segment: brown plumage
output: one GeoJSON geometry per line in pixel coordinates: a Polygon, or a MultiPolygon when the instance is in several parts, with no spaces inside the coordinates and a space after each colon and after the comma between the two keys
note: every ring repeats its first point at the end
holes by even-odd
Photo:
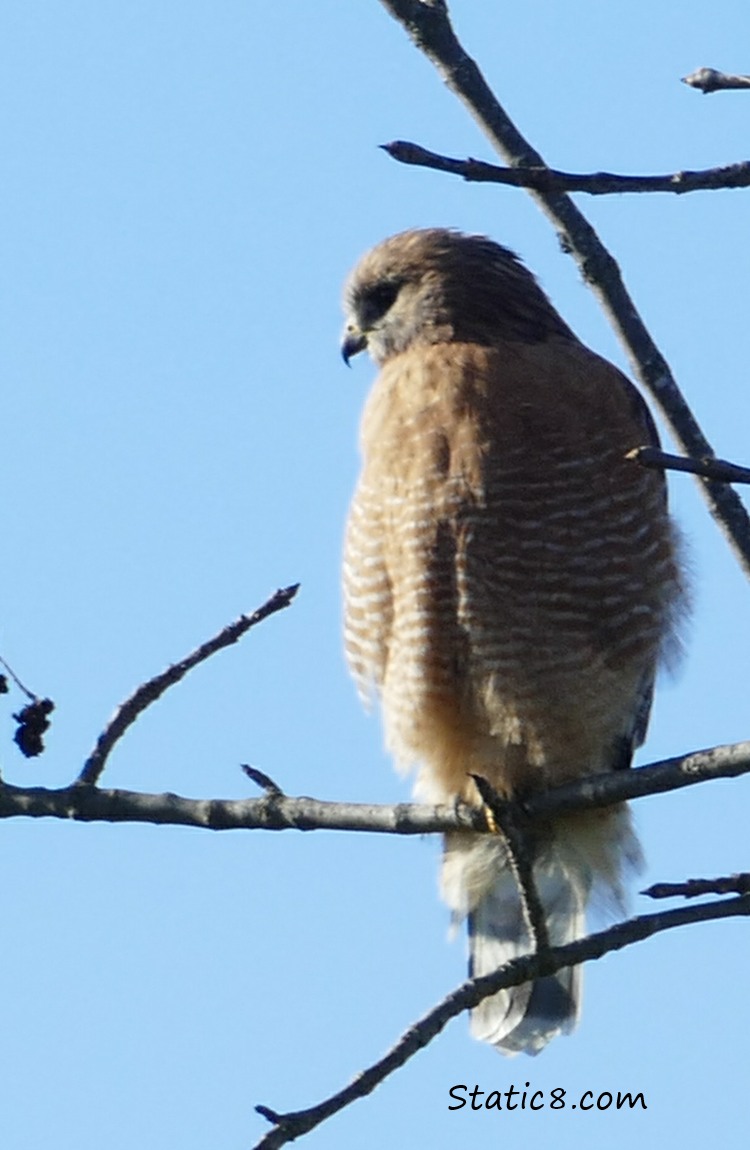
{"type": "MultiPolygon", "coordinates": [[[[432,228],[402,233],[381,243],[359,261],[345,288],[345,359],[367,347],[381,370],[364,412],[361,437],[363,464],[348,523],[344,571],[346,652],[361,695],[380,695],[388,747],[401,767],[418,766],[417,794],[431,801],[478,800],[470,773],[483,774],[501,795],[522,796],[564,781],[629,765],[633,749],[644,737],[657,665],[678,613],[682,592],[663,478],[626,457],[629,449],[658,439],[652,421],[637,391],[620,372],[577,341],[531,275],[511,252],[485,238],[432,228]]],[[[595,887],[619,900],[623,867],[639,857],[627,810],[623,808],[557,819],[537,835],[534,872],[553,945],[581,936],[586,903],[595,887]]],[[[468,917],[472,973],[484,974],[530,948],[518,897],[500,838],[455,834],[446,840],[441,888],[455,918],[468,917]]],[[[486,999],[472,1014],[472,1031],[507,1053],[539,1051],[555,1034],[572,1030],[578,1013],[580,973],[569,970],[486,999]]]]}

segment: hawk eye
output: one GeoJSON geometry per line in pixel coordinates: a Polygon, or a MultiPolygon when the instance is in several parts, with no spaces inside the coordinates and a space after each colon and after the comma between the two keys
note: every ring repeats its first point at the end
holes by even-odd
{"type": "Polygon", "coordinates": [[[402,285],[397,281],[384,281],[375,285],[368,291],[364,302],[371,322],[375,322],[383,317],[394,303],[402,285]]]}

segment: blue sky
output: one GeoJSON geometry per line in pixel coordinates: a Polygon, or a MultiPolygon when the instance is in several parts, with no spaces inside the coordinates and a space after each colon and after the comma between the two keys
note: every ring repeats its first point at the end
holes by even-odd
{"type": "MultiPolygon", "coordinates": [[[[112,710],[136,685],[286,583],[303,583],[297,604],[203,667],[149,711],[112,756],[106,786],[240,798],[253,793],[237,764],[253,762],[291,794],[389,803],[409,796],[381,749],[380,724],[362,713],[341,656],[339,569],[343,523],[357,468],[356,424],[374,369],[362,359],[347,373],[338,356],[340,283],[359,254],[378,238],[412,225],[444,224],[486,233],[522,253],[577,334],[625,368],[622,352],[547,223],[521,191],[472,185],[391,162],[376,145],[400,137],[452,155],[493,158],[476,127],[376,1],[261,4],[26,0],[0,15],[0,267],[4,561],[0,650],[28,684],[58,704],[44,757],[26,763],[11,744],[13,700],[2,703],[2,771],[9,782],[59,786],[72,779],[112,710]]],[[[436,895],[437,842],[362,835],[233,833],[15,820],[2,823],[0,1126],[7,1150],[250,1147],[266,1129],[253,1104],[296,1110],[337,1089],[464,977],[463,944],[447,942],[447,916],[436,895]]],[[[312,1148],[513,1144],[595,1147],[738,1141],[746,1125],[746,925],[731,922],[677,931],[588,967],[581,1028],[534,1060],[507,1061],[469,1039],[464,1018],[376,1093],[306,1138],[312,1148]],[[530,1083],[534,1089],[644,1091],[647,1113],[449,1113],[449,1088],[460,1082],[496,1090],[530,1083]]],[[[574,170],[665,172],[746,158],[748,95],[699,96],[678,81],[700,64],[747,72],[748,9],[738,1],[603,5],[590,0],[483,6],[454,0],[454,24],[510,112],[550,164],[574,170]]],[[[649,325],[719,454],[748,462],[747,274],[750,233],[747,192],[580,200],[614,253],[649,325]]],[[[662,684],[643,761],[747,737],[749,590],[688,477],[671,481],[673,504],[689,548],[695,604],[682,670],[662,684]]],[[[650,866],[643,882],[744,870],[748,783],[742,779],[639,802],[636,815],[650,866]]]]}

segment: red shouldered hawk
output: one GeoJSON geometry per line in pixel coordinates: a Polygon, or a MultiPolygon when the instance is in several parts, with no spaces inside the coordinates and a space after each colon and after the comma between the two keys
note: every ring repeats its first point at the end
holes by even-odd
{"type": "MultiPolygon", "coordinates": [[[[388,747],[401,767],[419,766],[416,793],[430,802],[479,801],[470,773],[482,775],[505,797],[519,797],[590,774],[626,767],[645,734],[657,663],[675,627],[682,587],[663,477],[627,458],[628,450],[658,438],[639,392],[618,370],[579,342],[515,254],[486,238],[443,229],[411,230],[387,239],[363,257],[346,283],[344,359],[367,348],[381,371],[366,404],[361,433],[362,469],[348,520],[344,568],[346,653],[362,696],[380,694],[388,747]]],[[[534,844],[534,873],[554,946],[582,935],[586,903],[597,886],[619,901],[624,867],[640,857],[626,807],[560,817],[541,829],[534,844]]],[[[455,833],[447,835],[442,872],[442,892],[456,919],[468,918],[471,975],[484,975],[531,948],[519,898],[501,837],[455,833]]],[[[572,1031],[579,1011],[580,972],[577,968],[499,993],[481,1003],[472,1013],[472,1033],[507,1053],[536,1053],[555,1035],[572,1031]]]]}

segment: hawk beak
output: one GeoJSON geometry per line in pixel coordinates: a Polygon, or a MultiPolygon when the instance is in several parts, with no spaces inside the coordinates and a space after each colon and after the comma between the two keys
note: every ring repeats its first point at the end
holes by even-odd
{"type": "Polygon", "coordinates": [[[367,346],[367,335],[353,325],[348,325],[345,330],[341,345],[341,351],[342,357],[347,366],[350,366],[350,359],[364,350],[367,346]]]}

